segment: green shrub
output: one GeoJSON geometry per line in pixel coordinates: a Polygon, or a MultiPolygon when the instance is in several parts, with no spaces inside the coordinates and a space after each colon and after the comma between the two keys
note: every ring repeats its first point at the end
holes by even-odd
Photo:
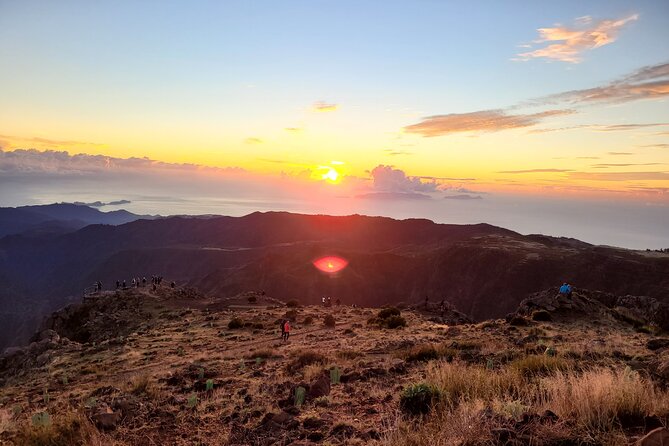
{"type": "Polygon", "coordinates": [[[300,306],[300,302],[296,300],[292,299],[294,300],[289,300],[286,304],[286,306],[292,308],[296,308],[300,306]]]}
{"type": "Polygon", "coordinates": [[[335,327],[336,323],[334,316],[333,316],[330,314],[329,314],[325,316],[323,321],[325,326],[330,327],[335,327]]]}
{"type": "Polygon", "coordinates": [[[400,408],[402,412],[411,415],[418,415],[427,414],[435,404],[439,401],[440,397],[439,391],[436,387],[423,383],[419,384],[414,384],[405,388],[400,398],[400,408]]]}
{"type": "Polygon", "coordinates": [[[247,298],[247,299],[249,303],[253,303],[252,304],[257,302],[257,297],[254,295],[252,295],[247,298]]]}
{"type": "Polygon", "coordinates": [[[237,317],[233,317],[229,322],[228,324],[228,328],[231,329],[239,329],[244,327],[244,321],[241,319],[237,317]]]}

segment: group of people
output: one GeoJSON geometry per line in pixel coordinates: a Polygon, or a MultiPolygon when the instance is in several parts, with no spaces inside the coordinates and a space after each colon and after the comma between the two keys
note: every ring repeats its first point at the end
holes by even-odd
{"type": "MultiPolygon", "coordinates": [[[[323,296],[321,300],[322,300],[322,305],[326,307],[331,307],[332,305],[332,298],[329,296],[323,296]]],[[[337,306],[341,305],[341,303],[340,299],[336,299],[335,301],[335,305],[337,306]]]]}
{"type": "Polygon", "coordinates": [[[287,319],[283,319],[281,322],[281,336],[283,341],[286,342],[288,339],[290,335],[291,328],[290,321],[287,319]]]}
{"type": "MultiPolygon", "coordinates": [[[[130,283],[130,287],[133,288],[145,287],[148,281],[146,277],[133,277],[130,283]]],[[[163,277],[154,275],[155,276],[151,276],[151,281],[152,287],[154,291],[156,290],[158,285],[162,284],[163,277]]],[[[126,280],[116,280],[116,289],[126,289],[128,288],[126,280]]],[[[171,287],[175,289],[176,283],[171,281],[171,287]]],[[[101,283],[100,286],[101,289],[101,283]]]]}

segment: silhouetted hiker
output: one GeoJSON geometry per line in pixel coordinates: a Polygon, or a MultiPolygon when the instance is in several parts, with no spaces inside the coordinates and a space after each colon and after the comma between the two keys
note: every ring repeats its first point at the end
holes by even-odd
{"type": "Polygon", "coordinates": [[[425,299],[425,307],[427,310],[428,304],[428,297],[426,294],[425,299]]]}
{"type": "Polygon", "coordinates": [[[322,299],[322,305],[325,306],[326,302],[326,297],[323,296],[322,299]]]}
{"type": "Polygon", "coordinates": [[[280,322],[281,335],[282,341],[285,337],[285,329],[286,319],[282,319],[280,322]]]}
{"type": "Polygon", "coordinates": [[[170,285],[171,285],[171,288],[175,288],[176,286],[176,284],[173,280],[170,285]]]}
{"type": "Polygon", "coordinates": [[[341,302],[339,298],[337,300],[336,298],[335,305],[337,306],[341,305],[341,302]]]}
{"type": "Polygon", "coordinates": [[[329,296],[328,295],[326,305],[327,307],[331,307],[331,297],[329,296]]]}
{"type": "Polygon", "coordinates": [[[145,286],[147,282],[147,281],[146,277],[143,277],[142,280],[142,285],[145,286]]]}
{"type": "Polygon", "coordinates": [[[119,289],[120,287],[120,282],[118,279],[116,282],[116,289],[119,289]]]}
{"type": "Polygon", "coordinates": [[[124,279],[122,283],[122,288],[125,289],[126,289],[126,282],[124,279]]]}
{"type": "Polygon", "coordinates": [[[286,320],[283,330],[283,337],[284,341],[287,341],[289,337],[291,328],[289,320],[286,320]]]}

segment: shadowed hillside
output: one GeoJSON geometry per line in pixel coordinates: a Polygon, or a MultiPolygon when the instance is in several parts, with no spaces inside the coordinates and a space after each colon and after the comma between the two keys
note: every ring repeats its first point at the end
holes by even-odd
{"type": "Polygon", "coordinates": [[[221,297],[231,296],[250,289],[261,290],[285,300],[298,297],[308,303],[317,303],[323,295],[331,295],[345,302],[374,307],[390,303],[448,299],[461,311],[478,320],[491,317],[500,317],[513,310],[526,295],[568,280],[577,286],[622,294],[645,295],[663,300],[669,299],[669,255],[595,246],[574,240],[540,236],[525,236],[489,225],[446,225],[418,219],[400,221],[388,218],[359,216],[337,217],[270,212],[254,213],[244,217],[168,218],[153,221],[141,220],[119,226],[91,225],[72,233],[39,239],[21,236],[6,237],[0,241],[0,278],[7,293],[1,296],[0,306],[5,320],[20,321],[24,330],[2,330],[2,345],[24,341],[39,317],[78,297],[84,288],[99,280],[107,290],[117,281],[157,274],[221,297]],[[349,266],[334,278],[321,273],[310,262],[321,256],[334,254],[349,260],[349,266]]]}

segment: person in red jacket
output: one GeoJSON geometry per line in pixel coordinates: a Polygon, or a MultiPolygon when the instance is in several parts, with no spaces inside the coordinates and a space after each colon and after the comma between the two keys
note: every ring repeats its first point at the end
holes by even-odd
{"type": "Polygon", "coordinates": [[[290,321],[288,320],[286,320],[283,327],[283,340],[286,341],[288,340],[290,334],[291,328],[290,321]]]}

